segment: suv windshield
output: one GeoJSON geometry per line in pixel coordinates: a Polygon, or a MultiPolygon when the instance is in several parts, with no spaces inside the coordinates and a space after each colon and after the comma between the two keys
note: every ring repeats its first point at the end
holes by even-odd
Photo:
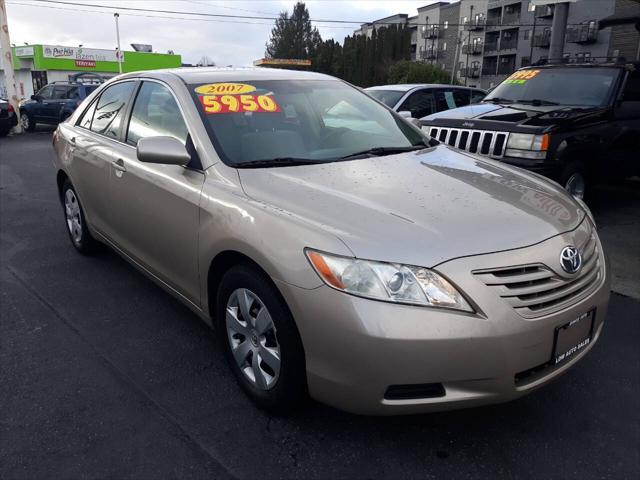
{"type": "Polygon", "coordinates": [[[389,90],[375,89],[365,89],[365,92],[372,97],[390,107],[393,108],[406,92],[406,91],[389,90]]]}
{"type": "Polygon", "coordinates": [[[599,68],[595,67],[581,68],[566,67],[568,68],[548,68],[519,70],[513,74],[492,91],[483,101],[491,101],[494,97],[496,102],[512,102],[540,104],[552,104],[572,106],[601,106],[608,103],[609,96],[619,75],[619,70],[612,68],[599,68]]]}
{"type": "Polygon", "coordinates": [[[310,163],[321,163],[343,159],[356,155],[384,155],[426,146],[428,139],[419,131],[357,89],[339,81],[331,80],[267,80],[188,85],[218,152],[227,164],[238,166],[245,164],[282,164],[287,160],[310,163]]]}

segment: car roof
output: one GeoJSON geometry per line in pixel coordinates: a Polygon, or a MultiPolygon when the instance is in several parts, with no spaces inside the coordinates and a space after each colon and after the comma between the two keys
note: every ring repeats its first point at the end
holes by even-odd
{"type": "Polygon", "coordinates": [[[334,77],[327,75],[314,72],[281,69],[262,67],[182,67],[184,68],[166,69],[148,71],[134,72],[126,74],[119,78],[141,77],[142,76],[161,79],[169,75],[180,77],[186,84],[191,84],[211,82],[264,80],[339,80],[334,77]]]}
{"type": "Polygon", "coordinates": [[[479,88],[446,84],[391,84],[389,85],[384,85],[369,87],[364,90],[368,90],[366,91],[377,90],[403,91],[406,92],[418,88],[455,88],[459,89],[480,90],[479,88]]]}

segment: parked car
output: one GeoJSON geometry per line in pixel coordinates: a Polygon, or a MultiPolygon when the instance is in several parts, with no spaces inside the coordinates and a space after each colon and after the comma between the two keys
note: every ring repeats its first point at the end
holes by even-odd
{"type": "Polygon", "coordinates": [[[394,112],[343,81],[317,73],[270,69],[224,69],[198,68],[125,74],[99,88],[54,134],[55,168],[64,217],[72,245],[81,253],[94,252],[99,243],[107,244],[216,328],[230,366],[243,389],[260,407],[282,409],[296,404],[307,395],[342,409],[367,414],[397,414],[457,408],[509,400],[534,390],[572,367],[599,340],[609,297],[609,269],[588,208],[547,179],[437,144],[394,112]]]}
{"type": "Polygon", "coordinates": [[[102,80],[95,80],[91,83],[80,83],[79,81],[61,82],[53,82],[45,86],[35,94],[31,96],[31,100],[23,102],[20,107],[21,119],[23,128],[28,131],[33,131],[38,123],[55,125],[67,119],[75,110],[82,101],[102,83],[102,80]]]}
{"type": "Polygon", "coordinates": [[[583,198],[590,184],[640,174],[640,63],[630,64],[619,63],[611,64],[596,63],[582,64],[541,65],[520,69],[494,89],[481,103],[427,116],[421,120],[424,129],[431,137],[462,150],[486,156],[539,173],[557,181],[573,195],[583,198]]]}
{"type": "Polygon", "coordinates": [[[5,99],[0,98],[0,137],[5,137],[16,124],[17,126],[17,116],[12,105],[5,99]]]}
{"type": "Polygon", "coordinates": [[[365,89],[366,93],[398,112],[410,112],[410,116],[418,119],[434,113],[475,103],[483,99],[487,93],[483,90],[475,88],[442,84],[398,84],[372,87],[365,89]]]}

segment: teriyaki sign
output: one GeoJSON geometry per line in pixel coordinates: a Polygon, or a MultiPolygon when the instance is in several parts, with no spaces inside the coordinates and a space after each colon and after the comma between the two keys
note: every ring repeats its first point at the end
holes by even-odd
{"type": "Polygon", "coordinates": [[[68,59],[77,61],[93,63],[94,65],[96,61],[118,62],[116,50],[94,49],[88,49],[80,47],[68,47],[47,45],[43,45],[43,58],[68,59]]]}

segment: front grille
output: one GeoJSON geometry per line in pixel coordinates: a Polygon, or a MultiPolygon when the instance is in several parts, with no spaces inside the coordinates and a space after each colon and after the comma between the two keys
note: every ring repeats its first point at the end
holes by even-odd
{"type": "Polygon", "coordinates": [[[587,296],[595,288],[602,276],[600,256],[595,235],[592,233],[583,246],[579,247],[582,257],[582,267],[578,274],[570,278],[565,278],[558,275],[544,264],[530,264],[526,265],[474,271],[474,275],[496,292],[504,299],[521,315],[526,318],[538,317],[564,308],[587,296]]]}
{"type": "Polygon", "coordinates": [[[509,132],[502,132],[483,130],[462,129],[445,127],[427,127],[422,128],[428,132],[429,136],[443,143],[459,149],[495,158],[503,158],[509,132]]]}

